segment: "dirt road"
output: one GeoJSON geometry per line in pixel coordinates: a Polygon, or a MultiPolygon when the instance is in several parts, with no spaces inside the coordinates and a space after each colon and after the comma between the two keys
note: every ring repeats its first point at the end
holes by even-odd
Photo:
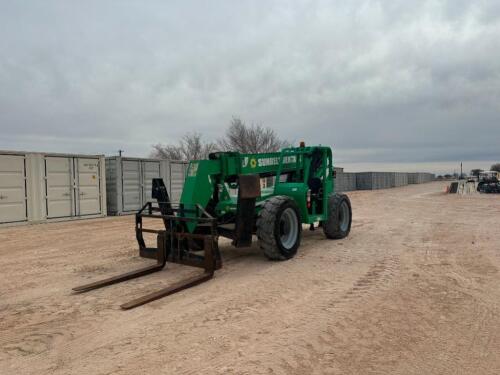
{"type": "Polygon", "coordinates": [[[70,293],[71,287],[143,265],[148,260],[137,258],[132,217],[111,218],[0,229],[0,374],[251,374],[500,374],[500,197],[444,195],[444,184],[433,183],[381,191],[349,193],[355,212],[350,238],[337,241],[326,240],[321,231],[310,232],[304,227],[303,243],[296,258],[285,262],[269,262],[260,253],[257,246],[243,250],[232,249],[226,241],[221,246],[225,265],[213,280],[197,287],[129,311],[120,311],[119,304],[198,271],[173,265],[166,271],[123,284],[79,295],[70,293]]]}

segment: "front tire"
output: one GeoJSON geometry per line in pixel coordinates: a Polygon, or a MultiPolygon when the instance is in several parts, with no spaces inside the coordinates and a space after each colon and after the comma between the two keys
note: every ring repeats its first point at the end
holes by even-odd
{"type": "Polygon", "coordinates": [[[257,220],[257,234],[260,246],[266,256],[272,260],[286,260],[294,257],[300,245],[302,227],[299,210],[296,204],[291,198],[284,196],[275,196],[266,200],[263,207],[260,211],[257,220]]]}
{"type": "Polygon", "coordinates": [[[352,212],[350,200],[346,194],[334,194],[329,197],[328,206],[328,218],[323,224],[323,230],[326,237],[330,239],[341,239],[347,237],[350,231],[352,220],[352,212]]]}

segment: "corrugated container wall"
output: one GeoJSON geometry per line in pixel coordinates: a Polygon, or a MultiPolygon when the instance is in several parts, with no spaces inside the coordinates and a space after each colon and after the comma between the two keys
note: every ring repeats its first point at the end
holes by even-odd
{"type": "Polygon", "coordinates": [[[95,217],[101,217],[106,215],[106,195],[104,161],[104,155],[85,155],[30,152],[0,151],[0,225],[8,224],[37,223],[48,221],[56,221],[95,217]]]}
{"type": "Polygon", "coordinates": [[[356,173],[341,172],[337,171],[336,172],[335,178],[334,182],[335,192],[345,192],[352,191],[356,190],[356,173]]]}
{"type": "Polygon", "coordinates": [[[399,187],[408,185],[408,173],[402,172],[391,172],[391,187],[399,187]]]}
{"type": "Polygon", "coordinates": [[[357,190],[367,190],[384,189],[392,187],[392,177],[393,173],[389,172],[361,172],[356,174],[356,182],[357,190]]]}
{"type": "Polygon", "coordinates": [[[419,184],[433,181],[435,179],[435,175],[430,173],[421,173],[416,172],[412,173],[408,173],[408,183],[411,184],[419,184]]]}
{"type": "Polygon", "coordinates": [[[153,178],[162,178],[167,188],[171,201],[175,202],[179,200],[184,182],[187,166],[187,162],[181,162],[155,159],[133,158],[115,156],[106,158],[106,179],[108,210],[108,215],[119,215],[133,213],[140,209],[147,201],[151,201],[152,181],[153,178]]]}
{"type": "Polygon", "coordinates": [[[413,172],[412,173],[408,173],[408,183],[411,184],[418,184],[423,183],[423,173],[413,172]]]}
{"type": "Polygon", "coordinates": [[[189,162],[181,161],[169,161],[169,180],[167,186],[168,191],[170,198],[172,202],[179,202],[181,197],[184,182],[189,164],[189,162]]]}

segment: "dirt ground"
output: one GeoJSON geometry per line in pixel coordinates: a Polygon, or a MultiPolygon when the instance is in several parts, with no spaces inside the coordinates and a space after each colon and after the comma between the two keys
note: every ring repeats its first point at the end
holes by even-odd
{"type": "Polygon", "coordinates": [[[350,193],[354,218],[351,234],[346,240],[326,240],[321,231],[311,232],[304,227],[302,244],[298,256],[287,262],[268,262],[256,247],[241,250],[231,248],[226,240],[220,242],[225,265],[212,281],[130,311],[120,311],[119,304],[200,271],[172,264],[167,270],[132,281],[83,294],[71,294],[71,287],[138,267],[151,262],[137,256],[132,217],[110,218],[0,229],[0,374],[279,374],[500,374],[500,197],[445,195],[442,182],[379,191],[350,193]]]}

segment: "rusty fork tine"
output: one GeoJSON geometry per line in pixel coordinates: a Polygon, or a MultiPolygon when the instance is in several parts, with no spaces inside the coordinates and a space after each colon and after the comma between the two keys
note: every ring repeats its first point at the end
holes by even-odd
{"type": "Polygon", "coordinates": [[[198,285],[204,282],[209,280],[213,277],[213,273],[209,273],[205,272],[205,273],[184,280],[176,283],[168,287],[151,293],[133,300],[121,305],[121,308],[125,310],[131,309],[145,304],[150,302],[181,291],[188,288],[198,285]]]}
{"type": "Polygon", "coordinates": [[[91,283],[73,288],[72,290],[76,292],[84,292],[96,289],[128,280],[152,273],[157,272],[163,269],[164,265],[160,264],[155,264],[155,265],[143,268],[112,277],[91,283]]]}
{"type": "Polygon", "coordinates": [[[202,274],[191,277],[171,285],[167,287],[138,298],[121,305],[121,308],[125,310],[131,309],[178,292],[188,288],[193,287],[211,279],[214,276],[215,268],[214,248],[213,239],[203,238],[205,251],[204,262],[204,271],[202,274]]]}

